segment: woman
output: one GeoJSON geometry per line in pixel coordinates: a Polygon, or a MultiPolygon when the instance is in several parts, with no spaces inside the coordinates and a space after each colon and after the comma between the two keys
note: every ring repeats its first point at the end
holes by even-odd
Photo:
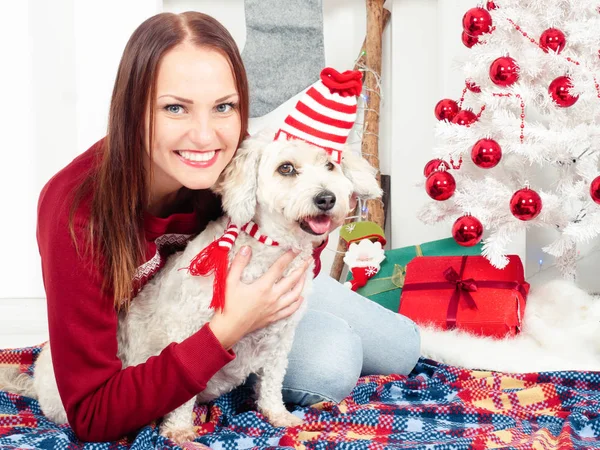
{"type": "MultiPolygon", "coordinates": [[[[245,136],[248,122],[248,85],[239,52],[229,33],[215,20],[203,14],[190,12],[178,15],[163,13],[146,20],[132,35],[124,51],[112,95],[107,136],[54,176],[42,190],[39,203],[37,232],[47,299],[52,358],[58,387],[70,424],[80,440],[103,441],[120,438],[165,415],[203,390],[208,380],[235,356],[229,348],[246,334],[292,314],[301,305],[302,270],[278,281],[295,255],[286,253],[264,276],[249,286],[240,282],[240,275],[252,255],[242,251],[233,261],[227,281],[226,309],[184,342],[171,344],[161,354],[140,365],[123,369],[117,354],[117,312],[124,311],[138,290],[162,267],[168,255],[184,246],[190,237],[202,231],[208,222],[221,214],[219,200],[209,191],[245,136]]],[[[415,365],[419,352],[418,334],[412,322],[363,299],[323,275],[316,280],[311,309],[299,327],[286,378],[283,399],[304,405],[323,400],[339,401],[349,394],[361,373],[408,373],[415,365]]],[[[325,243],[314,251],[317,262],[325,243]]]]}

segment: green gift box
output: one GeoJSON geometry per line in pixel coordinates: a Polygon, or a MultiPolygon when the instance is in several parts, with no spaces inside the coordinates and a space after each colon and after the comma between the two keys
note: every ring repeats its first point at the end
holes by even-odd
{"type": "MultiPolygon", "coordinates": [[[[370,279],[364,287],[357,289],[358,293],[393,311],[398,312],[402,285],[404,281],[405,267],[413,258],[421,256],[446,256],[481,255],[482,243],[471,247],[460,246],[453,238],[446,238],[417,245],[395,249],[385,251],[385,258],[381,263],[379,272],[370,279]]],[[[348,272],[347,280],[352,279],[352,273],[348,272]]]]}

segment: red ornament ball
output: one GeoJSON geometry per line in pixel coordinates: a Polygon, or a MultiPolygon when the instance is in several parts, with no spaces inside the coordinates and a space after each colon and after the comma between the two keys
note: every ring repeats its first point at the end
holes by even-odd
{"type": "Polygon", "coordinates": [[[489,75],[492,82],[499,86],[506,87],[511,85],[518,81],[519,77],[519,67],[515,60],[510,57],[499,57],[490,65],[489,75]]]}
{"type": "Polygon", "coordinates": [[[432,173],[438,170],[448,170],[450,169],[450,165],[445,161],[441,159],[434,159],[430,161],[429,161],[424,168],[424,176],[427,177],[432,173]]]}
{"type": "Polygon", "coordinates": [[[475,82],[471,80],[467,80],[466,82],[466,86],[468,90],[474,93],[481,93],[481,88],[475,82]]]}
{"type": "Polygon", "coordinates": [[[495,3],[494,1],[488,1],[486,6],[489,11],[493,10],[498,9],[498,7],[495,3]]]}
{"type": "Polygon", "coordinates": [[[495,141],[491,139],[481,139],[472,147],[471,156],[474,164],[480,168],[487,169],[495,167],[500,161],[502,157],[502,150],[499,144],[495,141]]]}
{"type": "Polygon", "coordinates": [[[569,107],[575,104],[580,96],[570,94],[570,90],[573,86],[571,81],[569,77],[565,76],[561,76],[552,81],[549,87],[549,93],[556,104],[561,107],[569,107]]]}
{"type": "Polygon", "coordinates": [[[491,15],[486,9],[479,7],[475,7],[467,11],[463,17],[463,28],[466,33],[471,36],[478,36],[490,31],[493,23],[491,15]]]}
{"type": "Polygon", "coordinates": [[[512,214],[518,219],[524,221],[532,220],[539,215],[542,209],[542,200],[538,193],[528,188],[524,188],[514,193],[510,201],[510,209],[512,214]]]}
{"type": "Polygon", "coordinates": [[[461,246],[470,247],[476,245],[481,241],[483,234],[483,226],[478,219],[470,215],[466,215],[457,219],[453,225],[452,230],[452,234],[456,242],[461,246]]]}
{"type": "Polygon", "coordinates": [[[467,48],[471,48],[475,45],[479,43],[479,38],[476,36],[471,36],[464,31],[463,30],[461,38],[462,42],[467,48]]]}
{"type": "Polygon", "coordinates": [[[592,182],[590,186],[590,194],[592,198],[595,203],[600,204],[600,176],[597,176],[592,182]]]}
{"type": "Polygon", "coordinates": [[[454,178],[448,171],[434,171],[427,177],[426,184],[426,190],[429,196],[433,199],[439,201],[447,200],[449,198],[454,194],[456,187],[456,183],[454,178]]]}
{"type": "Polygon", "coordinates": [[[478,120],[477,116],[470,110],[460,110],[455,116],[452,121],[452,123],[465,126],[469,126],[470,125],[478,120]]]}
{"type": "Polygon", "coordinates": [[[445,120],[450,121],[456,116],[460,109],[456,101],[449,99],[442,99],[436,104],[435,109],[435,116],[438,120],[443,121],[445,120]]]}
{"type": "Polygon", "coordinates": [[[551,50],[556,53],[560,54],[565,47],[566,43],[566,38],[564,34],[561,30],[555,28],[551,28],[544,31],[541,36],[539,43],[541,48],[547,53],[551,50]]]}

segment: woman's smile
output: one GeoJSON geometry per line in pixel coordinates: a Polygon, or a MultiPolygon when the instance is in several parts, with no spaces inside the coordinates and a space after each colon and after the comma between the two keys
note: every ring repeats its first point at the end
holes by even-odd
{"type": "Polygon", "coordinates": [[[200,168],[204,168],[212,166],[217,160],[220,152],[220,148],[216,150],[201,151],[195,150],[175,150],[174,152],[183,163],[189,166],[200,168]]]}

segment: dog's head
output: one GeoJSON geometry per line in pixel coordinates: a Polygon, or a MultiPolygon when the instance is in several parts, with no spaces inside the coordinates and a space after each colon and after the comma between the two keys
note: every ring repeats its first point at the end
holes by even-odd
{"type": "Polygon", "coordinates": [[[341,164],[331,162],[325,150],[299,140],[275,141],[263,135],[247,139],[224,171],[213,190],[221,195],[224,209],[234,223],[242,225],[251,220],[257,222],[267,235],[280,242],[294,243],[301,242],[320,242],[326,237],[332,222],[339,222],[349,214],[349,198],[354,193],[362,199],[379,198],[382,192],[376,180],[376,171],[367,161],[349,151],[344,152],[341,164]]]}

